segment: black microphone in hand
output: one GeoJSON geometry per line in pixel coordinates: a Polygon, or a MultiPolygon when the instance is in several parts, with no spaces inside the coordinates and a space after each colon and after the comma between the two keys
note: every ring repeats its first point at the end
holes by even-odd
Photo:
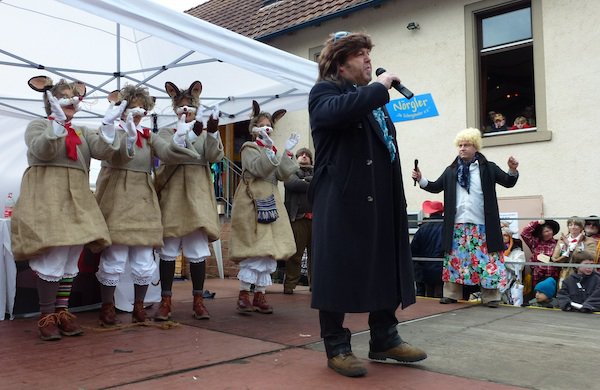
{"type": "MultiPolygon", "coordinates": [[[[397,81],[395,81],[390,85],[399,92],[405,97],[410,100],[414,95],[410,90],[397,81]]],[[[378,76],[387,71],[383,68],[378,68],[375,73],[378,76]]]]}
{"type": "MultiPolygon", "coordinates": [[[[415,159],[414,162],[414,170],[418,170],[418,159],[415,159]]],[[[413,186],[416,186],[417,182],[416,178],[415,180],[414,178],[414,182],[413,186]]]]}

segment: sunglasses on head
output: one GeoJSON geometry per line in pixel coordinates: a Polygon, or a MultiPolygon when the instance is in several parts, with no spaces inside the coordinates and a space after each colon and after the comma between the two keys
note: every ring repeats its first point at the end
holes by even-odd
{"type": "Polygon", "coordinates": [[[350,32],[346,31],[340,31],[333,34],[333,42],[335,42],[341,39],[346,37],[351,34],[350,32]]]}

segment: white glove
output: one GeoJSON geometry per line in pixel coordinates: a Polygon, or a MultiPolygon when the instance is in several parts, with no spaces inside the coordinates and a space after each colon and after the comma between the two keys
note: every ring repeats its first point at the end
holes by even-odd
{"type": "Polygon", "coordinates": [[[272,140],[267,133],[263,128],[260,128],[257,133],[257,139],[259,139],[264,145],[267,149],[271,150],[273,145],[273,141],[272,140]]]}
{"type": "Polygon", "coordinates": [[[122,114],[127,107],[127,100],[123,100],[119,106],[115,106],[114,103],[111,103],[106,112],[102,122],[105,125],[112,125],[116,119],[120,118],[122,114]]]}
{"type": "Polygon", "coordinates": [[[59,121],[63,121],[63,122],[67,120],[67,118],[59,103],[57,98],[49,91],[46,91],[46,94],[49,101],[51,110],[51,114],[54,118],[54,119],[59,121]]]}
{"type": "Polygon", "coordinates": [[[133,119],[133,114],[130,112],[127,117],[125,124],[125,129],[127,134],[130,141],[134,142],[137,138],[137,129],[133,119]]]}
{"type": "Polygon", "coordinates": [[[184,143],[185,143],[185,138],[194,123],[195,122],[192,122],[186,123],[186,114],[182,114],[177,123],[176,127],[176,131],[174,135],[174,141],[179,144],[184,143]]]}
{"type": "Polygon", "coordinates": [[[285,144],[285,150],[290,151],[292,151],[297,145],[299,141],[300,137],[299,135],[295,133],[291,133],[290,137],[288,139],[285,144]]]}

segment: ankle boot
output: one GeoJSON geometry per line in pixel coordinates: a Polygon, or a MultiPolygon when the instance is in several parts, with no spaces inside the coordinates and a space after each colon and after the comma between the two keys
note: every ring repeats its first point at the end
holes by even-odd
{"type": "Polygon", "coordinates": [[[61,334],[67,336],[74,336],[79,335],[83,333],[83,328],[78,324],[76,316],[71,313],[66,308],[57,308],[55,314],[57,315],[58,327],[61,334]]]}
{"type": "Polygon", "coordinates": [[[273,313],[273,307],[267,303],[266,296],[266,294],[261,292],[255,292],[253,301],[252,306],[253,304],[254,309],[260,313],[266,314],[270,314],[273,313]]]}
{"type": "Polygon", "coordinates": [[[141,323],[145,322],[147,317],[146,312],[144,306],[144,302],[139,300],[135,300],[132,315],[132,323],[141,323]]]}
{"type": "Polygon", "coordinates": [[[194,318],[197,319],[210,319],[210,315],[203,302],[203,296],[198,294],[199,295],[194,295],[193,300],[193,304],[194,318]]]}
{"type": "Polygon", "coordinates": [[[247,313],[252,312],[255,310],[251,302],[250,301],[249,295],[249,291],[241,290],[239,294],[237,305],[237,310],[238,312],[247,313]]]}
{"type": "Polygon", "coordinates": [[[116,316],[116,313],[114,303],[103,303],[100,310],[99,319],[100,326],[105,327],[111,327],[117,325],[119,321],[116,316]]]}
{"type": "Polygon", "coordinates": [[[61,339],[61,335],[59,329],[57,325],[57,315],[54,313],[42,313],[38,322],[38,328],[39,334],[41,339],[45,341],[52,341],[61,339]]]}
{"type": "Polygon", "coordinates": [[[160,305],[154,317],[155,320],[165,321],[170,319],[171,315],[171,296],[162,296],[161,299],[160,305]]]}

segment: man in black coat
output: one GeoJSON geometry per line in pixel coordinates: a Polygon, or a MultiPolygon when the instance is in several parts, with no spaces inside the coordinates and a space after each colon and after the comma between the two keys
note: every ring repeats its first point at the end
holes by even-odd
{"type": "Polygon", "coordinates": [[[407,213],[396,139],[396,131],[385,108],[392,82],[400,82],[398,76],[388,72],[382,73],[371,85],[372,73],[370,51],[373,46],[369,36],[361,33],[338,32],[329,38],[319,57],[319,80],[310,92],[309,101],[310,122],[315,148],[315,173],[308,193],[313,205],[313,250],[312,307],[319,310],[320,324],[330,368],[345,376],[361,376],[366,374],[366,367],[352,354],[349,329],[343,327],[345,312],[369,312],[370,340],[369,358],[376,360],[394,359],[401,362],[413,362],[427,358],[425,352],[404,342],[398,334],[395,312],[401,304],[403,308],[415,303],[414,280],[409,242],[407,213]]]}
{"type": "Polygon", "coordinates": [[[412,170],[412,178],[419,182],[420,187],[431,193],[444,192],[445,213],[442,244],[446,254],[442,276],[444,293],[440,303],[454,303],[461,298],[463,285],[480,286],[482,303],[490,307],[498,307],[500,300],[500,288],[507,284],[507,275],[503,257],[504,245],[501,229],[495,185],[499,184],[505,187],[514,187],[518,178],[518,162],[512,155],[508,160],[509,172],[505,172],[479,152],[482,143],[480,130],[472,128],[460,131],[454,140],[459,154],[436,181],[429,181],[423,177],[419,169],[412,170]]]}

